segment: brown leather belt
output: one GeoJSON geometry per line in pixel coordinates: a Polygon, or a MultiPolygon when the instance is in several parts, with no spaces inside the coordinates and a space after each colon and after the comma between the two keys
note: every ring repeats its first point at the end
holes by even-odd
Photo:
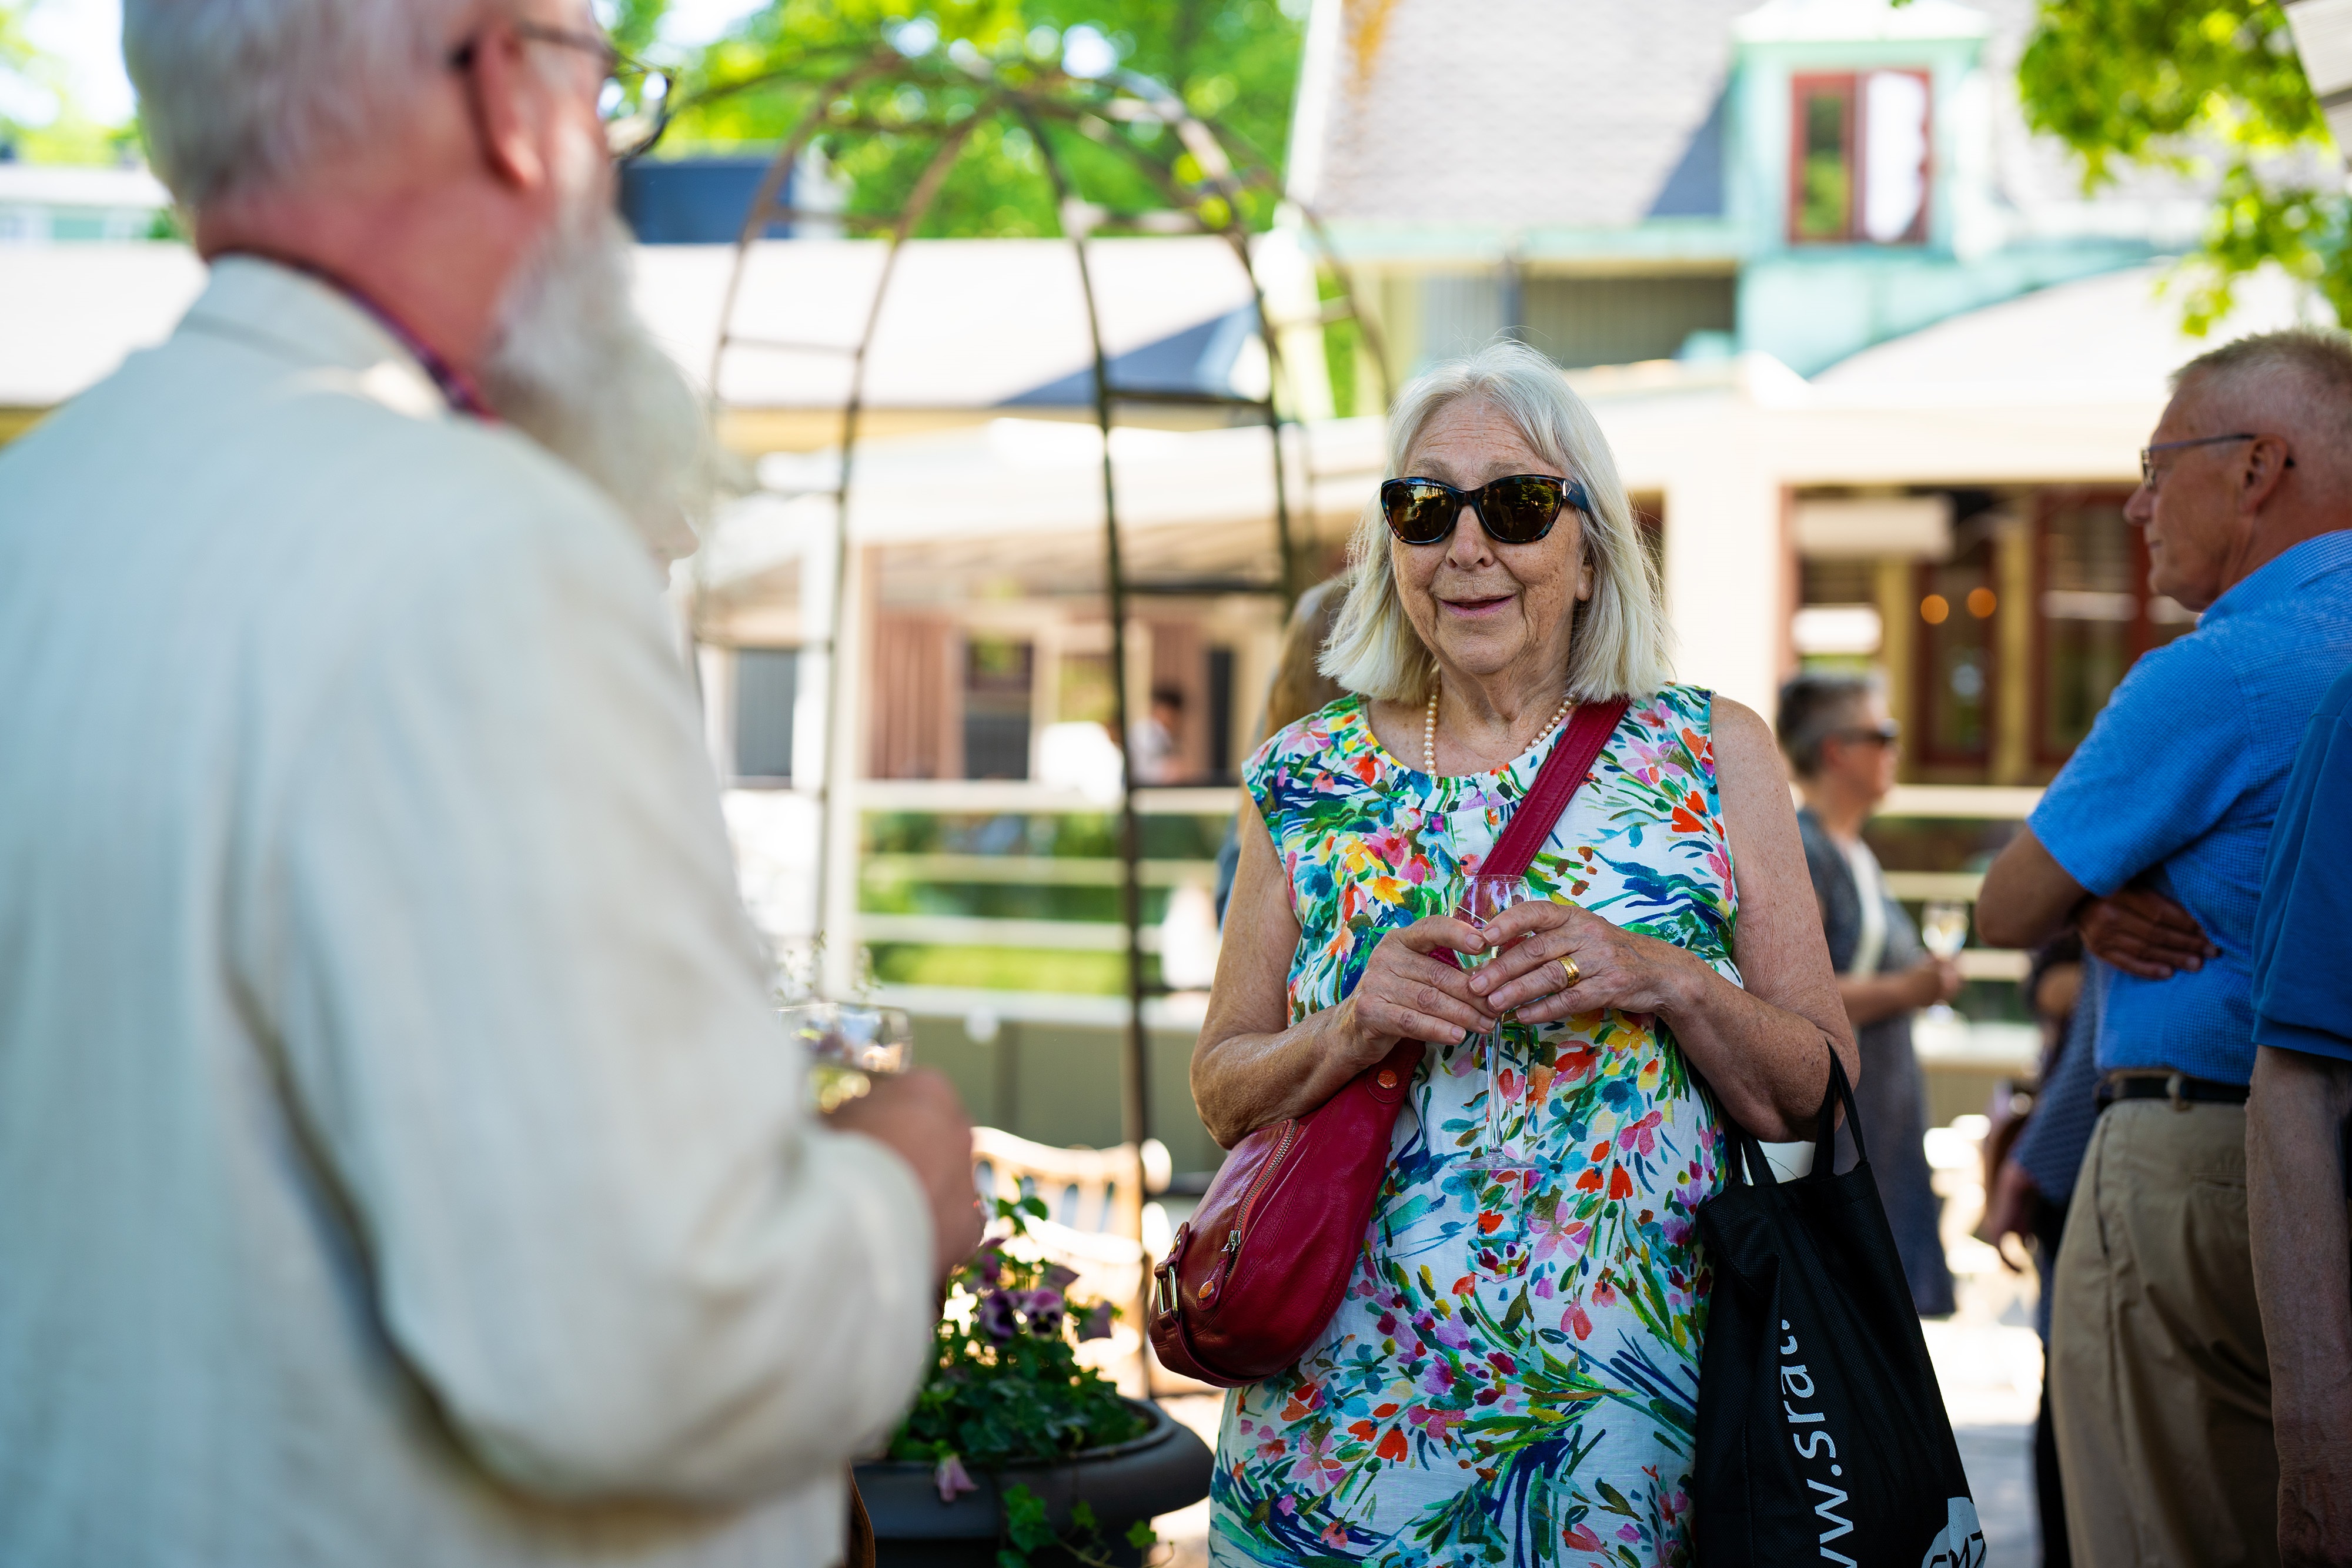
{"type": "Polygon", "coordinates": [[[2191,1103],[2246,1104],[2249,1095],[2249,1086],[2198,1078],[2185,1073],[2119,1070],[2108,1072],[2101,1081],[2097,1092],[2097,1104],[2102,1111],[2116,1102],[2134,1100],[2162,1100],[2170,1103],[2176,1111],[2186,1112],[2191,1103]]]}

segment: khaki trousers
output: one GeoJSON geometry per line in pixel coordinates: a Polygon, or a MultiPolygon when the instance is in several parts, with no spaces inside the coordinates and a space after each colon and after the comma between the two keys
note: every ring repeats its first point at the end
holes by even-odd
{"type": "Polygon", "coordinates": [[[2089,1568],[2182,1568],[2186,1565],[2277,1564],[2277,1470],[2265,1347],[2252,1273],[2245,1182],[2245,1113],[2242,1107],[2133,1100],[2114,1104],[2100,1117],[2078,1178],[2056,1266],[2049,1376],[2074,1561],[2089,1568]]]}

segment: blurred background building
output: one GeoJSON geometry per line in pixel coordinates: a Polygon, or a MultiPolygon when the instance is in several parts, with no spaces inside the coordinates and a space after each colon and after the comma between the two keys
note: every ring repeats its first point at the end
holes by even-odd
{"type": "MultiPolygon", "coordinates": [[[[2136,0],[1661,0],[1638,5],[1498,0],[599,0],[618,42],[679,72],[686,109],[655,158],[625,170],[618,204],[637,236],[640,308],[712,392],[733,495],[671,583],[751,911],[788,969],[869,954],[871,989],[915,1014],[919,1055],[950,1073],[981,1124],[992,1183],[1141,1171],[1168,1207],[1129,1191],[1111,1236],[1069,1234],[1066,1249],[1127,1281],[1221,1156],[1192,1112],[1187,1071],[1219,946],[1212,893],[1293,590],[1334,572],[1381,473],[1383,396],[1430,363],[1508,332],[1555,359],[1606,428],[1661,567],[1683,674],[1770,715],[1777,685],[1806,664],[1878,670],[1906,737],[1899,787],[1868,835],[1900,898],[1963,903],[2135,659],[2192,624],[2181,607],[2147,593],[2144,544],[2121,516],[2172,367],[2223,337],[2352,312],[2352,196],[2277,5],[2147,6],[2136,0]],[[1136,73],[1234,133],[1279,181],[1237,204],[1251,265],[1100,152],[1118,139],[1179,152],[1173,117],[975,121],[884,293],[887,228],[930,155],[923,135],[980,108],[979,82],[1136,73]],[[1115,822],[1123,744],[1157,759],[1141,807],[1149,1145],[1123,1155],[1069,1150],[1120,1143],[1128,968],[1115,822]],[[1116,735],[1102,534],[1105,457],[1117,480],[1128,586],[1129,736],[1116,735]],[[821,55],[888,47],[926,70],[829,100],[762,76],[821,55]],[[1087,248],[1109,378],[1129,391],[1106,449],[1093,410],[1094,346],[1069,228],[1097,234],[1087,248]],[[803,112],[833,117],[778,180],[789,215],[745,237],[746,212],[803,112]],[[818,908],[815,870],[829,831],[855,864],[818,908]],[[840,450],[854,350],[865,355],[859,441],[840,450]],[[830,739],[849,777],[831,831],[821,802],[830,739]],[[846,656],[845,724],[827,713],[834,646],[846,656]],[[1047,180],[1045,151],[1079,176],[1067,193],[1047,180]],[[852,473],[845,531],[828,494],[852,473]],[[1273,548],[1286,499],[1293,554],[1273,548]]],[[[204,278],[139,151],[110,0],[0,0],[0,443],[171,331],[204,278]]],[[[2021,1555],[2039,1354],[2015,1278],[1973,1237],[1988,1100],[2033,1066],[2041,1040],[2016,996],[2025,956],[1969,946],[1958,1018],[1919,1020],[1936,1179],[1963,1311],[1928,1334],[1998,1561],[2021,1555]]]]}
{"type": "MultiPolygon", "coordinates": [[[[1637,8],[1496,0],[1470,16],[1439,0],[1221,0],[1192,42],[1041,21],[1016,46],[1080,74],[1083,50],[1162,72],[1202,110],[1256,114],[1296,204],[1268,211],[1252,243],[1288,377],[1276,388],[1245,274],[1218,238],[1137,233],[1090,246],[1107,349],[1120,383],[1167,395],[1130,404],[1111,438],[1134,600],[1129,709],[1167,692],[1168,784],[1145,797],[1155,1131],[1192,1174],[1218,1157],[1191,1113],[1184,1068],[1215,953],[1213,864],[1259,723],[1281,627],[1266,430],[1216,400],[1275,396],[1284,406],[1302,582],[1333,572],[1380,476],[1381,386],[1507,331],[1555,358],[1607,427],[1662,565],[1685,674],[1769,713],[1778,682],[1807,663],[1878,668],[1906,734],[1902,788],[1871,833],[1900,896],[1962,899],[2137,655],[2191,624],[2179,607],[2147,595],[2143,544],[2120,514],[2170,368],[2198,350],[2159,285],[2212,211],[2210,172],[2135,172],[2088,194],[2072,153],[2029,129],[2017,77],[2038,14],[2031,0],[1690,0],[1637,8]],[[1374,332],[1317,321],[1342,276],[1310,243],[1304,210],[1319,216],[1374,332]]],[[[830,946],[870,948],[879,988],[920,1015],[923,1052],[953,1071],[982,1121],[1052,1144],[1115,1142],[1124,947],[1106,800],[1117,791],[1090,345],[1073,256],[1045,205],[987,207],[1037,170],[1013,134],[977,140],[961,216],[908,243],[875,324],[849,525],[860,858],[854,912],[830,922],[830,946]]],[[[741,489],[676,582],[753,915],[788,953],[813,936],[826,632],[845,363],[880,284],[876,154],[838,138],[796,162],[784,188],[799,216],[751,244],[732,328],[791,348],[720,357],[715,350],[743,214],[782,131],[749,109],[686,128],[624,182],[645,311],[686,364],[709,374],[741,489]]],[[[143,171],[0,162],[0,440],[165,334],[202,279],[143,171]]],[[[1969,949],[1969,1025],[1926,1035],[1939,1124],[1974,1109],[2036,1046],[2013,994],[2022,955],[1969,949]]],[[[2273,270],[2244,282],[2220,334],[2329,316],[2319,296],[2273,270]]],[[[705,64],[789,47],[765,9],[709,47],[705,64]]]]}

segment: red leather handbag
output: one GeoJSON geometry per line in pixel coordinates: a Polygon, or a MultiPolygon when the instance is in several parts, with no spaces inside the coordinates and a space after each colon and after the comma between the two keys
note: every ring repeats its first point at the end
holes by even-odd
{"type": "MultiPolygon", "coordinates": [[[[1389,1164],[1394,1124],[1424,1047],[1420,1040],[1404,1040],[1312,1113],[1259,1128],[1234,1147],[1195,1212],[1175,1233],[1171,1249],[1154,1271],[1149,1311],[1150,1341],[1163,1365],[1219,1387],[1252,1384],[1291,1365],[1306,1352],[1337,1311],[1356,1262],[1389,1164]]],[[[1481,874],[1523,875],[1628,706],[1620,700],[1580,706],[1481,868],[1481,874]]]]}

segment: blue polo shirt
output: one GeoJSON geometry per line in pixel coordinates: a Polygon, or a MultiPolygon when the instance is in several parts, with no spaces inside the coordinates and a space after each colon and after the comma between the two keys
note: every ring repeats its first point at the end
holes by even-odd
{"type": "Polygon", "coordinates": [[[2256,1043],[2352,1061],[2352,670],[2330,686],[2305,737],[2278,812],[2255,928],[2252,987],[2256,1043]]]}
{"type": "Polygon", "coordinates": [[[2028,821],[2036,836],[2077,883],[2103,896],[2141,880],[2186,906],[2221,952],[2198,970],[2148,982],[2102,966],[2097,1066],[2167,1070],[2238,1084],[2250,1081],[2253,1058],[2252,940],[2273,821],[2306,727],[2334,679],[2352,664],[2352,531],[2336,531],[2299,543],[2235,585],[2208,610],[2195,631],[2139,658],[2028,821]]]}

